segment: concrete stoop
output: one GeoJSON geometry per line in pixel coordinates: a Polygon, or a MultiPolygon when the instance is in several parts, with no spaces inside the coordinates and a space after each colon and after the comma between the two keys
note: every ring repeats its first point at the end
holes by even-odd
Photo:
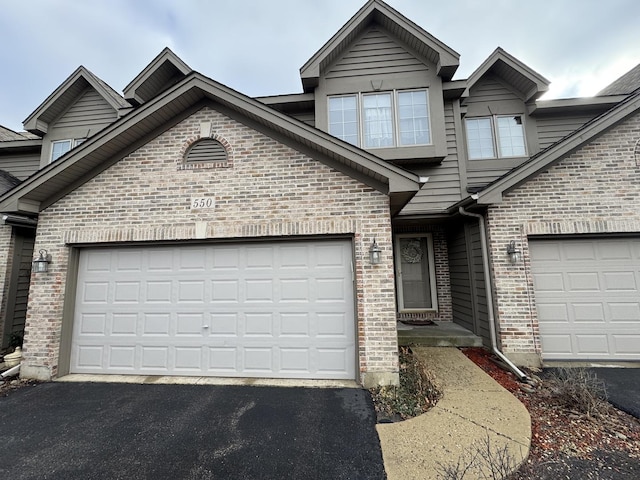
{"type": "Polygon", "coordinates": [[[485,373],[456,348],[438,347],[413,347],[413,353],[419,357],[435,375],[438,385],[444,391],[443,396],[434,408],[419,417],[399,423],[377,425],[385,467],[389,480],[420,480],[437,479],[443,465],[454,465],[460,460],[463,465],[471,452],[485,449],[488,442],[494,453],[506,448],[510,456],[517,465],[521,465],[528,456],[531,440],[531,420],[528,412],[522,403],[485,373]]]}
{"type": "Polygon", "coordinates": [[[476,335],[470,331],[452,322],[439,322],[434,325],[419,326],[409,325],[398,323],[397,330],[398,342],[400,346],[411,345],[417,345],[433,347],[482,347],[482,338],[476,335]]]}

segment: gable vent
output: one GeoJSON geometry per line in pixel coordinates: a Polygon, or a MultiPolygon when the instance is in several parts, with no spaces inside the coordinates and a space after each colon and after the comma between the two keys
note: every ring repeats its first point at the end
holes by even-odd
{"type": "Polygon", "coordinates": [[[204,139],[197,142],[187,151],[185,158],[185,163],[197,163],[220,162],[227,162],[227,153],[225,148],[219,141],[209,138],[208,139],[204,139]]]}

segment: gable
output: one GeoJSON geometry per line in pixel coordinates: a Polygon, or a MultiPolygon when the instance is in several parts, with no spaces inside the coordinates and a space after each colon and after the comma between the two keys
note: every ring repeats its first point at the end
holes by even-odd
{"type": "Polygon", "coordinates": [[[250,124],[256,129],[302,152],[307,152],[319,161],[360,181],[389,196],[393,213],[399,211],[411,198],[425,180],[401,168],[388,164],[381,159],[276,111],[261,103],[197,73],[193,72],[178,84],[102,130],[55,162],[47,165],[10,193],[0,198],[0,211],[27,214],[36,214],[136,149],[141,142],[166,130],[205,104],[215,104],[216,109],[250,124]]]}
{"type": "MultiPolygon", "coordinates": [[[[139,224],[141,215],[145,222],[140,228],[151,229],[172,224],[176,229],[183,225],[192,226],[194,221],[208,219],[214,224],[228,224],[228,228],[254,229],[261,224],[265,228],[276,219],[296,222],[315,221],[319,218],[340,222],[346,215],[370,215],[379,214],[389,208],[388,196],[328,166],[306,154],[296,150],[209,106],[205,106],[129,154],[48,207],[40,215],[39,220],[45,229],[50,225],[60,226],[61,231],[76,231],[74,222],[86,222],[88,218],[93,219],[90,228],[108,230],[139,224]],[[185,155],[200,139],[216,137],[224,144],[228,155],[227,162],[183,168],[185,155]],[[211,208],[200,211],[192,207],[193,197],[212,198],[211,208]]],[[[235,236],[226,231],[218,231],[214,236],[235,236]]]]}
{"type": "Polygon", "coordinates": [[[381,27],[374,25],[352,44],[346,53],[327,69],[325,77],[329,79],[361,76],[366,75],[380,75],[409,74],[413,72],[423,72],[428,70],[425,64],[387,33],[381,27]]]}
{"type": "Polygon", "coordinates": [[[525,113],[525,106],[523,101],[516,91],[495,75],[487,75],[478,81],[474,86],[470,88],[469,95],[463,102],[467,107],[467,116],[495,115],[517,113],[525,113]]]}
{"type": "Polygon", "coordinates": [[[348,50],[351,46],[369,27],[377,25],[390,32],[426,62],[435,65],[436,74],[444,80],[451,80],[459,64],[459,54],[392,8],[381,0],[369,0],[332,38],[301,67],[300,72],[305,93],[310,92],[316,88],[320,79],[326,74],[328,66],[332,64],[348,50]]]}
{"type": "Polygon", "coordinates": [[[67,128],[100,126],[102,127],[111,123],[117,119],[117,112],[94,88],[87,88],[77,99],[72,105],[55,120],[51,124],[51,128],[67,128]]]}

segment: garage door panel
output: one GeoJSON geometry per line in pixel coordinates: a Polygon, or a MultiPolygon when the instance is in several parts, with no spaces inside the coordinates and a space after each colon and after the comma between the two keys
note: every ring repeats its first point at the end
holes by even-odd
{"type": "Polygon", "coordinates": [[[616,354],[623,357],[628,357],[631,359],[637,358],[638,345],[640,345],[640,334],[636,333],[630,333],[626,334],[615,334],[611,336],[613,344],[613,348],[616,354]]]}
{"type": "Polygon", "coordinates": [[[602,275],[604,282],[604,289],[607,291],[625,291],[638,292],[635,273],[631,271],[613,271],[609,272],[603,272],[602,275]]]}
{"type": "Polygon", "coordinates": [[[547,241],[531,239],[529,243],[531,258],[531,266],[540,331],[543,359],[591,359],[606,360],[627,359],[640,360],[640,343],[630,340],[640,335],[640,296],[638,288],[640,281],[640,238],[583,238],[547,241]]]}
{"type": "Polygon", "coordinates": [[[118,373],[285,377],[308,378],[355,378],[355,324],[350,241],[274,243],[266,245],[229,245],[123,248],[81,251],[71,358],[71,371],[87,373],[118,373]]]}
{"type": "Polygon", "coordinates": [[[611,322],[617,323],[618,322],[629,322],[637,326],[638,319],[640,319],[640,303],[636,302],[618,303],[609,302],[608,305],[610,314],[611,322]]]}
{"type": "Polygon", "coordinates": [[[593,356],[600,356],[608,354],[609,351],[608,338],[606,334],[575,334],[575,345],[578,354],[593,356]]]}

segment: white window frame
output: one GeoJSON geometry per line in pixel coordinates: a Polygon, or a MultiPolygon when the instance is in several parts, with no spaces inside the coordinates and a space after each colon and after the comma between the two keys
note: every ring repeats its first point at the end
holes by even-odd
{"type": "Polygon", "coordinates": [[[433,241],[433,237],[431,233],[421,233],[413,234],[412,233],[395,235],[394,242],[395,259],[396,287],[398,310],[401,313],[410,313],[433,312],[438,310],[438,302],[436,278],[436,273],[435,254],[433,241]],[[420,308],[405,308],[404,303],[404,298],[402,282],[400,240],[404,238],[422,238],[426,239],[427,249],[426,255],[428,259],[429,271],[429,285],[432,301],[430,307],[420,308]]]}
{"type": "Polygon", "coordinates": [[[358,129],[356,146],[369,150],[396,148],[412,148],[433,145],[433,134],[431,118],[431,109],[429,97],[429,88],[416,88],[408,89],[364,92],[335,95],[331,95],[327,97],[327,130],[331,135],[330,128],[331,124],[330,111],[330,102],[332,98],[351,97],[355,97],[356,101],[356,116],[358,129]],[[420,143],[404,145],[400,145],[400,127],[398,94],[406,92],[425,92],[426,97],[427,117],[427,123],[429,143],[420,143]],[[379,95],[382,94],[391,94],[391,100],[392,126],[393,145],[377,147],[365,147],[365,137],[363,97],[370,95],[379,95]]]}
{"type": "Polygon", "coordinates": [[[77,146],[78,146],[85,142],[88,138],[78,138],[74,139],[69,137],[68,139],[64,139],[56,140],[51,142],[51,147],[49,159],[49,164],[57,160],[64,155],[77,146]],[[54,144],[67,143],[65,142],[69,142],[70,146],[69,150],[54,159],[53,157],[54,151],[54,144]]]}
{"type": "Polygon", "coordinates": [[[525,122],[524,114],[500,114],[502,115],[497,115],[470,117],[465,119],[465,136],[467,149],[469,160],[475,161],[482,160],[489,160],[505,158],[523,158],[528,156],[525,122]],[[498,118],[512,118],[515,117],[519,117],[522,125],[522,136],[524,148],[524,155],[513,155],[503,156],[501,153],[499,132],[498,123],[498,118]],[[490,157],[472,157],[469,139],[467,123],[470,120],[480,120],[482,119],[486,119],[490,120],[494,156],[490,157]]]}

